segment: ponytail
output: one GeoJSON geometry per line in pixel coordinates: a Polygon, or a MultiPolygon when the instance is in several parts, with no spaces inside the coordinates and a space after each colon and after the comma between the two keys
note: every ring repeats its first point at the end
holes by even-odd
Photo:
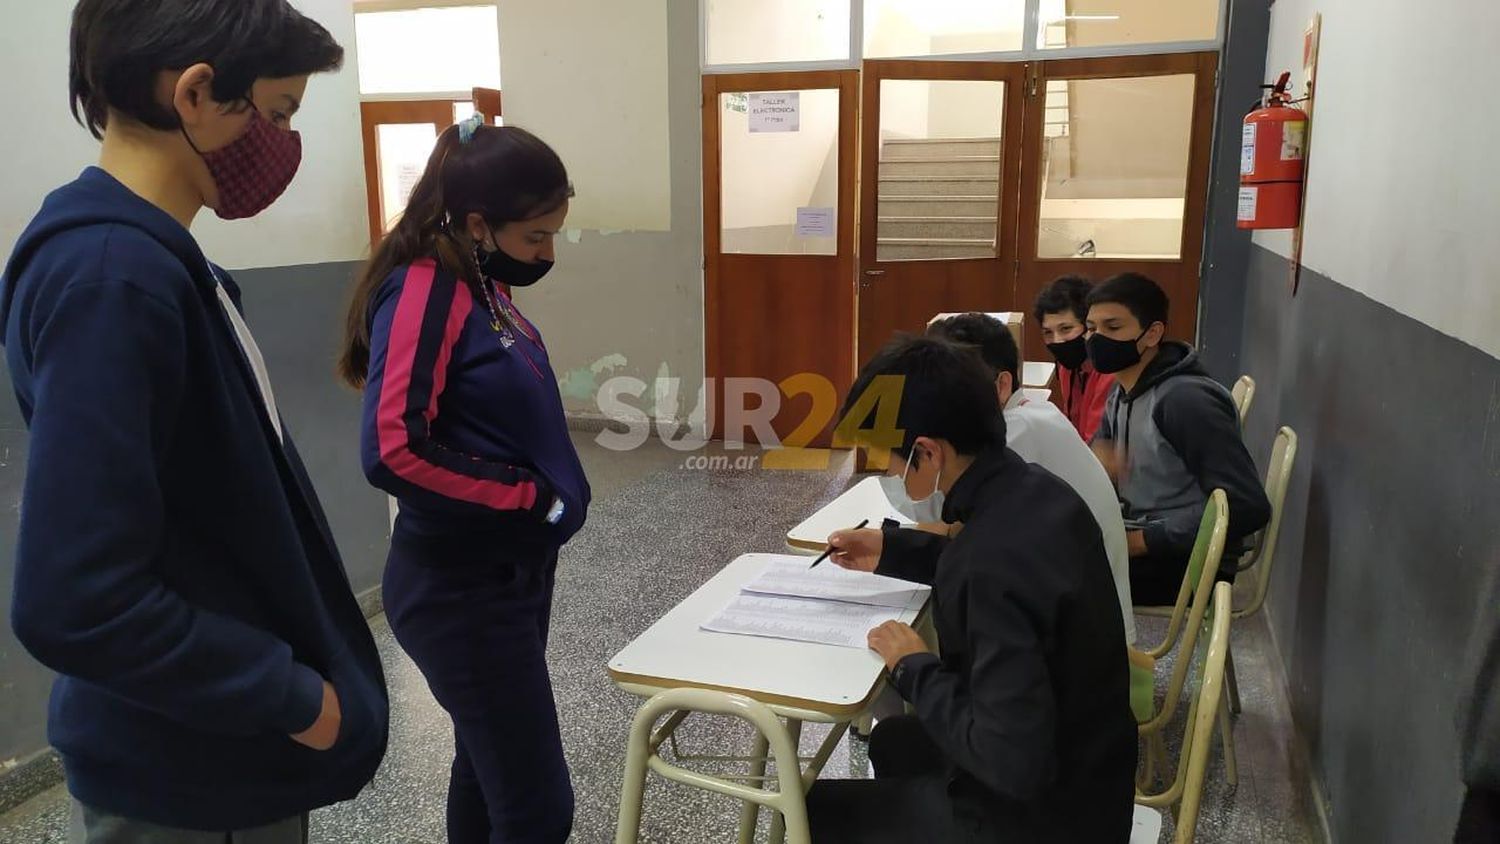
{"type": "Polygon", "coordinates": [[[444,270],[460,278],[477,276],[473,263],[449,226],[448,211],[444,199],[442,171],[447,158],[459,142],[457,126],[448,129],[440,136],[424,173],[414,187],[405,210],[396,224],[382,239],[370,258],[360,269],[346,318],[345,339],[337,366],[338,375],[349,386],[361,390],[366,382],[371,352],[370,325],[372,299],[387,277],[397,268],[427,257],[435,257],[444,270]]]}

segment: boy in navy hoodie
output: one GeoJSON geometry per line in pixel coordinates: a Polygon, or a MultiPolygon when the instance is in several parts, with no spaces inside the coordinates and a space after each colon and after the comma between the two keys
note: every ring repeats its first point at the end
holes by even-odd
{"type": "Polygon", "coordinates": [[[62,757],[86,842],[304,842],[309,809],[354,797],[373,775],[386,747],[388,707],[379,657],[302,464],[280,417],[262,357],[239,312],[239,289],[201,253],[187,227],[205,206],[227,220],[253,216],[276,201],[301,163],[300,137],[290,129],[311,74],[339,68],[343,51],[326,30],[281,0],[82,0],[74,10],[70,86],[74,114],[102,143],[100,163],[48,197],[4,269],[0,309],[7,360],[30,439],[13,596],[13,626],[22,645],[59,675],[49,705],[49,738],[62,757]]]}

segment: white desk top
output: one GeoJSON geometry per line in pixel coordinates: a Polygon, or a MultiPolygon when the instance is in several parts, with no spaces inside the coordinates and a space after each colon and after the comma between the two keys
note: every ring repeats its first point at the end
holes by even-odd
{"type": "MultiPolygon", "coordinates": [[[[875,694],[885,666],[872,650],[704,631],[698,626],[725,605],[745,585],[761,573],[771,555],[749,554],[737,558],[609,660],[611,679],[631,692],[687,687],[716,689],[743,694],[770,705],[821,713],[833,720],[846,720],[861,714],[875,694]]],[[[904,611],[901,620],[914,624],[918,612],[904,611]]]]}
{"type": "Polygon", "coordinates": [[[1050,387],[1056,368],[1056,364],[1051,362],[1025,361],[1023,364],[1022,379],[1024,387],[1034,387],[1043,388],[1050,387]]]}
{"type": "MultiPolygon", "coordinates": [[[[896,518],[893,508],[881,488],[877,477],[867,477],[850,488],[788,532],[787,543],[794,552],[820,554],[826,547],[828,537],[835,531],[852,528],[862,520],[868,519],[871,527],[879,527],[882,520],[888,516],[896,518]]],[[[904,522],[910,521],[900,518],[904,522]]]]}

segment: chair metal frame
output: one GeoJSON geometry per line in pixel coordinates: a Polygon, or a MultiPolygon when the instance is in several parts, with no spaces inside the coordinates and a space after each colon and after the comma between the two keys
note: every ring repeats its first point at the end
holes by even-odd
{"type": "Polygon", "coordinates": [[[798,747],[803,721],[831,722],[823,713],[769,706],[744,695],[707,689],[679,688],[662,691],[649,699],[638,709],[630,731],[615,842],[619,844],[634,844],[638,841],[647,770],[653,771],[662,778],[743,800],[738,839],[739,844],[753,843],[761,806],[774,810],[769,840],[773,844],[811,844],[805,796],[849,727],[848,721],[838,722],[813,757],[799,756],[798,747]],[[727,715],[748,722],[755,730],[753,750],[749,756],[686,754],[676,745],[675,732],[692,713],[727,715]],[[719,776],[692,770],[665,760],[659,750],[670,743],[677,762],[748,762],[749,773],[719,776]],[[774,791],[764,787],[774,780],[778,786],[774,791]],[[775,765],[775,773],[767,774],[768,762],[775,765]]]}
{"type": "MultiPolygon", "coordinates": [[[[1165,768],[1166,754],[1162,732],[1178,709],[1198,637],[1215,595],[1215,582],[1227,535],[1228,517],[1227,497],[1223,490],[1214,490],[1206,506],[1193,556],[1198,559],[1200,547],[1204,550],[1195,581],[1192,562],[1185,573],[1176,604],[1172,608],[1158,607],[1137,608],[1137,612],[1170,610],[1169,632],[1160,646],[1144,652],[1157,660],[1176,647],[1177,655],[1162,704],[1151,719],[1138,724],[1138,733],[1145,744],[1145,760],[1139,780],[1142,785],[1151,782],[1159,768],[1165,768]]],[[[1237,784],[1237,770],[1230,713],[1226,704],[1221,713],[1222,741],[1226,757],[1229,781],[1237,784]]]]}
{"type": "MultiPolygon", "coordinates": [[[[1224,691],[1232,614],[1232,588],[1227,582],[1215,586],[1207,651],[1202,663],[1200,684],[1191,704],[1184,735],[1181,759],[1171,783],[1162,792],[1146,793],[1137,789],[1135,804],[1161,810],[1175,808],[1176,826],[1174,844],[1190,844],[1194,839],[1200,810],[1214,730],[1224,724],[1225,702],[1224,691]]],[[[1226,747],[1225,769],[1232,772],[1234,760],[1226,747]]],[[[1185,654],[1189,662],[1193,654],[1185,654]]]]}

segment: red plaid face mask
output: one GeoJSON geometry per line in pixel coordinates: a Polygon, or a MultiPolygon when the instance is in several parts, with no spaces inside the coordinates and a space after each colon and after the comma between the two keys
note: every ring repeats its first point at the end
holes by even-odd
{"type": "MultiPolygon", "coordinates": [[[[300,166],[302,155],[302,144],[299,132],[280,130],[266,120],[252,104],[250,120],[244,133],[237,139],[221,149],[199,154],[207,166],[218,190],[219,200],[215,210],[220,219],[231,220],[249,218],[261,213],[276,201],[290,185],[300,166]]],[[[197,151],[196,145],[188,138],[189,144],[197,151]]]]}

